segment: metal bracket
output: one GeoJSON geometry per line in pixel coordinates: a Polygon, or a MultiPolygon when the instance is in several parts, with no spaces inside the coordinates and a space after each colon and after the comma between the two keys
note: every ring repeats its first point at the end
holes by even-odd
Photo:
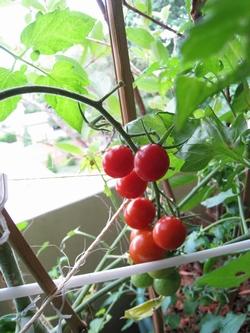
{"type": "Polygon", "coordinates": [[[0,173],[0,212],[3,209],[6,202],[8,198],[8,194],[7,179],[7,175],[0,173]]]}

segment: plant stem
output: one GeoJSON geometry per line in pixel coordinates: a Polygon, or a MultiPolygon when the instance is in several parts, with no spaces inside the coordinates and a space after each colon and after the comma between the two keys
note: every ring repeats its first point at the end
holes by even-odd
{"type": "Polygon", "coordinates": [[[248,234],[248,228],[244,212],[243,202],[242,201],[240,189],[239,179],[237,178],[238,191],[237,196],[239,212],[241,218],[242,230],[245,235],[248,234]]]}
{"type": "MultiPolygon", "coordinates": [[[[8,287],[23,285],[24,283],[21,272],[14,253],[12,249],[9,244],[9,243],[6,242],[0,246],[0,267],[3,274],[4,279],[8,287]]],[[[21,298],[15,299],[15,302],[16,308],[18,312],[22,312],[24,310],[29,306],[31,302],[29,297],[25,297],[21,298]]]]}
{"type": "Polygon", "coordinates": [[[237,237],[232,240],[231,240],[227,242],[223,244],[225,245],[235,243],[241,241],[246,240],[250,238],[250,233],[246,234],[245,234],[241,236],[237,237]]]}
{"type": "Polygon", "coordinates": [[[222,219],[221,219],[215,222],[210,224],[202,229],[202,230],[200,231],[205,232],[214,227],[224,222],[237,220],[241,220],[241,218],[239,217],[230,217],[222,219]]]}
{"type": "MultiPolygon", "coordinates": [[[[98,264],[95,270],[95,272],[100,271],[104,266],[108,256],[113,250],[127,231],[127,226],[124,226],[124,227],[116,239],[114,240],[109,249],[105,254],[101,260],[98,264]]],[[[92,285],[86,285],[82,290],[81,292],[75,301],[73,305],[73,307],[77,307],[85,297],[87,294],[91,286],[92,285]]]]}
{"type": "Polygon", "coordinates": [[[178,32],[174,29],[150,16],[134,7],[128,4],[127,1],[123,0],[123,4],[129,9],[142,16],[150,20],[156,24],[160,26],[165,29],[174,33],[178,36],[180,37],[184,37],[184,35],[178,32]]]}
{"type": "Polygon", "coordinates": [[[153,182],[153,186],[155,194],[156,205],[157,207],[157,217],[159,220],[161,213],[161,208],[160,197],[160,193],[156,182],[153,182]]]}
{"type": "Polygon", "coordinates": [[[104,108],[101,101],[96,101],[74,92],[59,88],[55,87],[45,86],[22,86],[20,87],[14,88],[6,90],[0,92],[0,101],[15,96],[24,94],[35,93],[44,93],[62,96],[69,98],[75,101],[83,103],[93,107],[98,110],[109,123],[113,126],[126,142],[135,153],[138,149],[130,137],[123,129],[120,123],[115,120],[104,108]]]}
{"type": "Polygon", "coordinates": [[[93,296],[89,298],[84,302],[82,302],[79,306],[75,308],[75,310],[77,313],[81,312],[84,308],[95,301],[100,297],[104,295],[111,290],[118,286],[130,278],[127,277],[125,278],[121,278],[110,283],[95,293],[94,294],[93,296]]]}
{"type": "MultiPolygon", "coordinates": [[[[15,254],[8,242],[6,242],[0,246],[0,269],[3,275],[5,281],[8,287],[12,287],[22,285],[24,284],[24,282],[21,271],[18,264],[15,254]]],[[[20,314],[20,318],[17,318],[17,325],[16,329],[19,329],[22,324],[21,318],[28,318],[32,316],[34,312],[31,310],[25,311],[31,304],[31,299],[28,297],[21,297],[23,298],[18,298],[14,300],[15,305],[16,309],[17,315],[20,314]]],[[[48,330],[42,325],[40,321],[34,323],[33,328],[35,333],[44,333],[48,330]]]]}
{"type": "Polygon", "coordinates": [[[192,189],[186,197],[184,197],[178,205],[179,209],[181,209],[196,193],[205,185],[206,185],[217,172],[220,168],[220,166],[217,166],[197,185],[192,189]]]}
{"type": "MultiPolygon", "coordinates": [[[[162,310],[163,309],[159,308],[153,311],[153,313],[152,320],[153,318],[154,333],[164,333],[164,324],[162,310]]],[[[156,295],[154,290],[153,287],[149,287],[148,289],[149,297],[151,300],[156,298],[156,295]]]]}
{"type": "Polygon", "coordinates": [[[22,57],[15,54],[13,52],[6,48],[2,45],[0,45],[0,49],[4,50],[5,52],[9,54],[16,60],[18,60],[26,64],[31,67],[32,67],[41,72],[47,76],[50,76],[47,72],[41,69],[33,64],[22,58],[22,57]]]}

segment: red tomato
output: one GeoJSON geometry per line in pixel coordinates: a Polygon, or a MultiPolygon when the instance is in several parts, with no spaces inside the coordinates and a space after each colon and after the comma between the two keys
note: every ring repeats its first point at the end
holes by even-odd
{"type": "Polygon", "coordinates": [[[140,230],[140,231],[132,240],[129,247],[129,253],[131,258],[134,263],[140,263],[152,261],[161,259],[164,257],[165,251],[161,248],[154,242],[152,232],[150,231],[144,230],[140,230]]]}
{"type": "Polygon", "coordinates": [[[131,199],[143,195],[147,187],[147,182],[143,181],[142,179],[138,177],[134,170],[130,173],[130,174],[125,177],[118,179],[116,185],[116,191],[123,197],[131,199]]]}
{"type": "Polygon", "coordinates": [[[126,222],[131,228],[138,229],[144,229],[150,225],[153,222],[155,215],[156,212],[154,204],[149,200],[147,198],[139,197],[129,202],[129,203],[126,207],[124,213],[124,217],[126,222]]]}
{"type": "Polygon", "coordinates": [[[153,229],[153,238],[156,244],[160,247],[166,250],[174,250],[180,246],[184,241],[186,237],[186,228],[185,226],[180,219],[173,216],[162,216],[156,223],[153,229]]]}
{"type": "Polygon", "coordinates": [[[169,157],[167,153],[164,148],[157,144],[150,144],[143,146],[139,149],[135,155],[134,162],[134,167],[135,171],[139,177],[145,181],[155,181],[163,177],[167,171],[169,167],[169,157]]]}
{"type": "Polygon", "coordinates": [[[149,227],[142,230],[141,228],[141,230],[137,229],[132,229],[130,233],[130,242],[132,241],[134,237],[140,234],[141,232],[146,231],[151,231],[152,233],[152,229],[149,225],[149,227]]]}
{"type": "Polygon", "coordinates": [[[114,178],[120,178],[126,176],[133,170],[133,166],[134,158],[132,150],[129,147],[120,145],[122,146],[116,146],[109,149],[107,151],[103,156],[103,158],[102,162],[103,168],[106,174],[114,178]]]}

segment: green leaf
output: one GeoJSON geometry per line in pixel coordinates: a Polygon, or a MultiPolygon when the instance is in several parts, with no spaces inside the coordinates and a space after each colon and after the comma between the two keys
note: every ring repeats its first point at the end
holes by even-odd
{"type": "MultiPolygon", "coordinates": [[[[25,75],[23,71],[16,71],[14,72],[5,68],[0,68],[0,90],[4,90],[8,88],[14,87],[21,86],[25,85],[27,82],[25,75]]],[[[18,97],[13,97],[6,100],[0,102],[0,121],[2,121],[7,118],[10,114],[10,113],[16,109],[17,105],[21,98],[22,97],[16,96],[18,97]]]]}
{"type": "Polygon", "coordinates": [[[29,223],[26,221],[22,221],[24,222],[20,222],[15,225],[18,227],[19,231],[21,231],[21,232],[25,230],[28,226],[29,223]]]}
{"type": "Polygon", "coordinates": [[[170,160],[170,167],[166,174],[163,178],[164,179],[168,179],[175,175],[176,174],[180,171],[184,163],[184,161],[172,153],[168,153],[170,160]]]}
{"type": "Polygon", "coordinates": [[[208,314],[202,319],[201,324],[201,328],[200,333],[212,333],[219,329],[221,324],[221,321],[222,317],[211,314],[208,314]]]}
{"type": "Polygon", "coordinates": [[[83,152],[81,148],[69,142],[57,142],[56,144],[56,148],[57,147],[62,150],[73,155],[74,155],[78,156],[83,154],[83,152]]]}
{"type": "MultiPolygon", "coordinates": [[[[144,125],[147,130],[147,131],[152,133],[152,138],[157,140],[158,139],[159,139],[172,124],[173,120],[173,115],[169,113],[165,112],[159,112],[159,113],[147,115],[142,117],[139,117],[135,120],[127,124],[126,123],[125,129],[127,133],[132,134],[145,134],[142,136],[136,137],[133,139],[136,144],[141,145],[149,143],[149,141],[144,132],[144,127],[143,129],[142,120],[144,124],[144,125]]],[[[172,143],[171,141],[170,144],[172,143]]]]}
{"type": "Polygon", "coordinates": [[[250,90],[247,82],[245,82],[239,84],[234,95],[232,106],[233,110],[237,113],[243,112],[250,109],[250,90]]]}
{"type": "Polygon", "coordinates": [[[188,299],[184,301],[184,310],[185,314],[190,315],[194,314],[199,304],[198,301],[192,301],[188,299]]]}
{"type": "Polygon", "coordinates": [[[185,204],[181,206],[181,210],[184,211],[189,211],[200,204],[201,202],[211,195],[212,191],[213,193],[213,188],[208,186],[205,186],[202,188],[193,195],[189,200],[185,202],[185,204]]]}
{"type": "Polygon", "coordinates": [[[32,7],[38,10],[39,11],[44,11],[45,9],[43,5],[41,4],[39,0],[22,0],[22,5],[28,8],[32,7]]]}
{"type": "Polygon", "coordinates": [[[244,322],[246,318],[246,314],[235,314],[231,312],[230,312],[228,313],[227,313],[226,317],[218,316],[212,314],[208,314],[202,319],[201,324],[200,323],[201,327],[200,333],[213,333],[218,331],[218,329],[220,333],[235,333],[239,332],[240,329],[244,322]]]}
{"type": "Polygon", "coordinates": [[[156,40],[156,41],[152,43],[151,47],[153,51],[155,57],[158,62],[163,63],[163,64],[168,62],[169,58],[169,53],[167,48],[160,40],[156,40]]]}
{"type": "Polygon", "coordinates": [[[143,92],[153,93],[158,92],[160,88],[159,78],[158,77],[154,75],[149,75],[151,76],[143,76],[141,79],[140,77],[136,80],[136,84],[139,89],[145,91],[143,92]]]}
{"type": "Polygon", "coordinates": [[[235,120],[233,122],[229,130],[230,131],[230,135],[233,142],[237,141],[238,138],[248,129],[248,125],[246,120],[243,114],[239,114],[235,120]]]}
{"type": "Polygon", "coordinates": [[[128,27],[126,30],[127,36],[129,41],[133,43],[142,48],[149,49],[151,48],[151,44],[154,42],[154,38],[147,30],[142,28],[128,27]]]}
{"type": "Polygon", "coordinates": [[[250,258],[250,251],[236,259],[232,260],[226,264],[222,267],[215,270],[199,278],[195,283],[199,286],[209,286],[219,288],[228,288],[237,287],[246,280],[250,278],[250,264],[249,266],[250,258]]]}
{"type": "Polygon", "coordinates": [[[137,321],[152,316],[152,315],[154,311],[155,310],[160,307],[163,300],[163,297],[157,297],[159,298],[152,299],[137,306],[125,311],[124,318],[128,319],[132,319],[137,321]]]}
{"type": "MultiPolygon", "coordinates": [[[[41,85],[55,86],[65,88],[82,94],[87,91],[83,88],[89,84],[88,78],[86,73],[79,64],[74,60],[70,58],[60,56],[50,72],[50,76],[41,76],[37,78],[37,83],[41,85]]],[[[82,117],[79,110],[78,103],[64,97],[57,96],[51,95],[45,95],[45,98],[48,104],[53,107],[60,117],[62,117],[69,125],[75,129],[80,132],[82,124],[82,117]]]]}
{"type": "Polygon", "coordinates": [[[82,13],[66,9],[64,10],[58,10],[43,15],[39,15],[36,20],[24,29],[21,35],[21,41],[26,47],[31,48],[35,51],[38,51],[42,54],[54,54],[60,51],[65,50],[76,44],[82,44],[85,38],[93,28],[95,21],[92,17],[82,13]]]}
{"type": "Polygon", "coordinates": [[[166,318],[165,323],[170,326],[170,328],[174,330],[178,328],[179,324],[181,319],[179,314],[175,314],[176,313],[172,314],[167,314],[166,318]]]}
{"type": "Polygon", "coordinates": [[[207,165],[211,160],[214,156],[213,147],[212,149],[211,145],[205,143],[201,144],[193,144],[189,145],[188,143],[183,146],[183,147],[180,153],[178,154],[185,162],[181,169],[184,172],[197,171],[201,170],[207,166],[207,165]]]}
{"type": "Polygon", "coordinates": [[[244,322],[246,318],[247,314],[235,314],[231,312],[227,314],[227,315],[222,321],[222,328],[220,331],[220,333],[226,333],[230,332],[231,333],[235,333],[239,332],[240,329],[244,322]]]}
{"type": "Polygon", "coordinates": [[[16,314],[7,314],[9,315],[5,315],[1,317],[0,318],[0,332],[9,333],[13,333],[15,332],[16,322],[16,314]]]}
{"type": "Polygon", "coordinates": [[[188,37],[183,44],[182,49],[183,57],[185,62],[201,59],[205,59],[216,53],[218,53],[224,46],[235,34],[247,33],[247,29],[250,19],[250,9],[248,0],[241,0],[241,4],[239,7],[235,0],[223,0],[217,1],[213,0],[208,2],[206,16],[199,23],[192,28],[188,37]]]}
{"type": "Polygon", "coordinates": [[[176,81],[176,124],[178,129],[181,129],[185,123],[186,120],[200,105],[202,103],[211,95],[216,91],[217,87],[213,85],[207,83],[203,80],[195,78],[196,77],[179,76],[176,81]]]}
{"type": "Polygon", "coordinates": [[[180,174],[173,176],[169,181],[171,186],[175,188],[176,187],[177,187],[189,184],[197,181],[197,176],[193,174],[180,174]]]}
{"type": "Polygon", "coordinates": [[[201,203],[204,206],[208,208],[210,208],[218,205],[224,202],[227,199],[235,196],[237,195],[233,193],[231,189],[228,190],[224,192],[221,192],[218,194],[214,196],[207,199],[201,203]]]}

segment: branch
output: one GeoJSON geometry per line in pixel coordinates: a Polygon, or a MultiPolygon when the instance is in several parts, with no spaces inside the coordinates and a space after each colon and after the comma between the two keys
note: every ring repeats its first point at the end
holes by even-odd
{"type": "Polygon", "coordinates": [[[108,21],[107,16],[107,14],[105,6],[102,0],[96,0],[99,7],[103,15],[106,22],[108,21]]]}
{"type": "Polygon", "coordinates": [[[192,0],[191,10],[190,14],[194,22],[198,21],[202,16],[202,12],[201,10],[206,1],[207,0],[192,0]]]}
{"type": "Polygon", "coordinates": [[[138,149],[130,137],[123,129],[120,123],[115,120],[104,108],[102,105],[102,100],[98,101],[93,100],[77,93],[63,89],[55,87],[45,86],[20,86],[22,87],[13,88],[6,90],[0,92],[0,101],[4,100],[8,98],[24,94],[35,93],[44,93],[62,96],[66,97],[78,102],[86,104],[98,110],[103,116],[117,131],[130,147],[135,153],[138,149]]]}
{"type": "MultiPolygon", "coordinates": [[[[164,324],[162,310],[163,309],[159,308],[153,311],[153,315],[152,317],[153,319],[154,333],[164,333],[164,324]]],[[[156,297],[156,295],[154,289],[151,287],[149,287],[148,290],[149,295],[149,299],[155,299],[156,297]]]]}
{"type": "Polygon", "coordinates": [[[180,37],[184,37],[185,36],[181,33],[180,33],[174,29],[158,20],[150,16],[134,7],[129,4],[128,4],[126,0],[123,0],[123,4],[129,9],[142,16],[150,20],[156,24],[160,26],[164,29],[165,29],[174,33],[178,36],[180,37]]]}
{"type": "Polygon", "coordinates": [[[47,76],[50,76],[47,72],[40,68],[36,66],[32,63],[22,58],[22,57],[15,54],[13,52],[1,45],[0,44],[0,49],[4,50],[6,52],[12,56],[15,60],[18,60],[26,64],[31,67],[32,67],[41,72],[47,76]]]}
{"type": "Polygon", "coordinates": [[[212,170],[203,180],[192,189],[186,197],[181,200],[181,201],[178,205],[179,209],[180,209],[196,194],[202,187],[208,183],[211,179],[218,171],[220,167],[221,166],[218,166],[212,170]]]}

